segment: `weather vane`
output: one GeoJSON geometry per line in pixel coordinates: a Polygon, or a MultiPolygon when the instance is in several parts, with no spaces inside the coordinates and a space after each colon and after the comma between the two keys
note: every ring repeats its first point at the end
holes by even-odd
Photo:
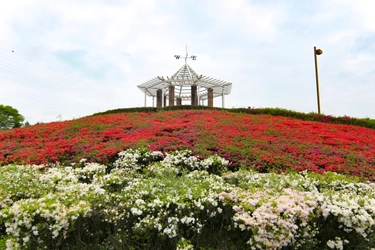
{"type": "MultiPolygon", "coordinates": [[[[193,60],[196,60],[197,56],[193,55],[189,57],[188,55],[187,48],[187,44],[186,47],[186,56],[181,58],[185,58],[185,63],[187,63],[187,59],[190,58],[193,60]]],[[[174,55],[174,56],[176,59],[180,59],[181,57],[181,55],[174,55]]]]}

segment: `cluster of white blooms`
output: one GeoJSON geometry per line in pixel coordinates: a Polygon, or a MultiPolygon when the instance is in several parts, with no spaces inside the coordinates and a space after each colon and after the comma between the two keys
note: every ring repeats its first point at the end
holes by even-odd
{"type": "Polygon", "coordinates": [[[78,167],[74,168],[74,175],[80,178],[84,179],[88,179],[92,180],[94,178],[98,175],[102,175],[105,174],[107,167],[104,165],[96,163],[85,163],[84,162],[83,167],[78,167]]]}
{"type": "Polygon", "coordinates": [[[213,156],[210,156],[200,162],[201,168],[202,169],[210,171],[212,173],[214,173],[219,174],[227,171],[227,166],[229,165],[229,161],[223,158],[216,155],[211,155],[213,156]]]}
{"type": "MultiPolygon", "coordinates": [[[[15,237],[9,241],[14,241],[24,248],[29,248],[30,238],[35,238],[43,232],[44,237],[48,236],[53,240],[59,241],[59,239],[64,239],[72,224],[79,216],[85,217],[90,215],[91,207],[86,201],[77,201],[76,203],[67,205],[60,198],[58,194],[52,194],[50,193],[42,198],[36,199],[23,199],[16,202],[10,207],[6,209],[3,209],[0,215],[5,221],[6,233],[15,237]]],[[[43,244],[45,239],[39,237],[38,243],[43,244]]]]}
{"type": "Polygon", "coordinates": [[[248,244],[250,249],[280,249],[284,248],[303,249],[307,247],[342,249],[358,244],[364,249],[372,249],[367,246],[375,241],[375,184],[356,182],[335,174],[326,175],[326,178],[305,172],[288,174],[260,173],[244,170],[233,172],[226,172],[228,161],[216,155],[209,156],[205,160],[193,155],[191,151],[178,151],[164,154],[143,149],[129,149],[120,153],[117,161],[109,167],[96,163],[89,163],[85,160],[68,166],[57,164],[44,166],[40,165],[8,165],[0,168],[0,223],[6,229],[7,249],[33,249],[66,248],[69,244],[62,246],[73,235],[86,235],[75,242],[79,242],[84,238],[93,240],[94,235],[106,236],[105,242],[110,242],[120,249],[130,246],[137,239],[141,239],[142,244],[152,243],[154,239],[147,241],[151,237],[159,237],[176,243],[176,249],[194,249],[199,247],[197,242],[204,242],[204,239],[196,240],[199,235],[206,235],[218,229],[212,221],[221,221],[220,233],[233,232],[246,235],[243,242],[248,244]],[[83,224],[75,227],[76,223],[91,223],[95,225],[102,225],[100,233],[87,231],[90,227],[83,224]],[[71,234],[76,230],[83,230],[71,234]]]}
{"type": "Polygon", "coordinates": [[[165,157],[162,162],[162,165],[166,167],[171,167],[176,166],[183,169],[187,169],[189,171],[193,171],[195,170],[200,171],[205,170],[211,173],[219,174],[223,172],[227,171],[227,167],[230,162],[225,159],[216,155],[212,155],[204,159],[200,159],[198,156],[193,156],[191,150],[184,150],[182,151],[176,151],[171,153],[167,153],[165,157]]]}
{"type": "Polygon", "coordinates": [[[190,241],[182,237],[177,244],[177,246],[176,250],[192,250],[194,249],[194,245],[192,245],[190,241]]]}
{"type": "MultiPolygon", "coordinates": [[[[317,240],[313,238],[318,234],[320,229],[315,226],[316,219],[324,221],[330,216],[329,221],[335,220],[338,224],[337,230],[347,233],[354,232],[359,238],[363,238],[367,241],[373,240],[375,227],[375,183],[352,182],[334,173],[330,173],[330,178],[318,179],[306,172],[299,174],[290,174],[260,173],[242,170],[235,173],[228,173],[223,176],[230,183],[235,183],[238,187],[230,193],[220,193],[220,200],[231,205],[236,213],[233,217],[234,225],[242,230],[252,230],[253,236],[248,243],[255,249],[277,249],[292,243],[297,247],[306,241],[310,243],[317,240]]],[[[339,249],[350,242],[346,239],[340,241],[337,237],[327,242],[328,246],[333,246],[339,249]]]]}
{"type": "Polygon", "coordinates": [[[191,151],[178,151],[168,154],[164,157],[160,152],[151,152],[143,150],[130,150],[119,153],[119,159],[114,163],[114,167],[109,173],[102,176],[101,182],[97,179],[96,183],[102,183],[103,187],[107,190],[116,190],[105,198],[103,202],[105,207],[103,220],[124,233],[136,233],[140,235],[148,235],[151,229],[170,238],[179,238],[188,231],[199,233],[207,220],[222,212],[223,209],[219,205],[217,196],[219,192],[232,190],[233,186],[226,184],[222,178],[216,175],[211,175],[207,172],[197,170],[209,169],[215,164],[217,168],[225,169],[228,164],[226,160],[217,156],[210,156],[211,160],[203,159],[191,155],[191,151]],[[121,228],[124,223],[130,223],[131,228],[121,228]],[[142,176],[137,172],[142,169],[142,176]]]}
{"type": "Polygon", "coordinates": [[[184,168],[188,168],[190,170],[200,170],[200,161],[201,161],[198,157],[192,156],[192,154],[191,150],[185,150],[181,151],[176,151],[171,153],[167,153],[165,157],[162,162],[163,163],[162,165],[166,167],[179,166],[184,168]]]}
{"type": "Polygon", "coordinates": [[[119,152],[118,154],[119,158],[115,161],[113,165],[117,168],[123,168],[131,170],[140,170],[144,167],[154,162],[159,161],[164,158],[164,155],[159,151],[152,151],[152,152],[147,149],[141,148],[143,149],[128,149],[124,151],[119,152]]]}
{"type": "Polygon", "coordinates": [[[221,193],[219,199],[227,204],[231,204],[235,213],[233,217],[234,226],[243,230],[248,230],[252,232],[252,236],[247,243],[255,249],[279,249],[291,245],[296,245],[298,242],[310,240],[315,236],[316,230],[309,222],[311,213],[312,215],[318,204],[316,195],[308,192],[302,192],[290,189],[284,189],[280,191],[274,190],[261,190],[249,192],[246,190],[237,189],[229,193],[221,193]]]}
{"type": "MultiPolygon", "coordinates": [[[[327,241],[327,246],[332,249],[334,249],[343,250],[344,248],[343,242],[340,237],[337,237],[333,240],[331,240],[327,241]]],[[[346,243],[348,243],[348,241],[346,240],[343,241],[346,243]]]]}
{"type": "Polygon", "coordinates": [[[2,166],[0,173],[0,185],[1,189],[0,196],[0,208],[4,208],[10,206],[15,202],[20,199],[31,197],[32,198],[38,197],[46,192],[46,188],[40,186],[38,180],[39,176],[40,176],[36,170],[42,167],[39,165],[28,165],[24,166],[12,165],[2,166]]]}
{"type": "MultiPolygon", "coordinates": [[[[106,191],[101,186],[93,183],[85,183],[79,182],[79,177],[84,173],[80,170],[75,169],[69,166],[65,167],[58,164],[41,168],[40,166],[28,165],[24,166],[12,165],[2,167],[0,185],[8,187],[0,192],[2,203],[0,214],[0,220],[3,221],[8,235],[12,236],[7,243],[8,249],[22,249],[31,247],[31,238],[35,244],[48,245],[48,241],[54,241],[58,242],[67,237],[67,234],[78,217],[90,217],[92,210],[92,205],[89,199],[95,199],[106,191]],[[9,173],[15,173],[24,180],[20,180],[14,176],[9,175],[9,173]],[[8,201],[13,201],[11,205],[8,201]]],[[[89,172],[84,175],[86,175],[96,171],[97,174],[103,173],[99,164],[87,164],[85,169],[89,172]]]]}
{"type": "Polygon", "coordinates": [[[200,232],[205,221],[216,215],[220,208],[218,203],[217,194],[225,190],[228,191],[234,187],[224,183],[223,179],[215,175],[211,175],[204,171],[196,171],[180,176],[166,166],[164,168],[164,176],[161,178],[150,178],[138,179],[128,183],[116,196],[112,197],[111,203],[115,205],[112,210],[108,210],[108,216],[106,219],[117,225],[124,220],[133,221],[134,223],[132,230],[146,234],[150,228],[156,229],[159,234],[164,235],[170,238],[180,237],[185,231],[200,232]]]}
{"type": "Polygon", "coordinates": [[[324,218],[331,216],[335,218],[345,232],[352,232],[353,230],[365,238],[370,234],[374,233],[375,227],[375,200],[374,195],[375,189],[373,189],[371,193],[358,195],[358,193],[351,190],[328,192],[323,196],[322,195],[321,207],[324,218]]]}
{"type": "Polygon", "coordinates": [[[193,155],[191,150],[187,150],[175,151],[170,153],[166,153],[165,156],[159,151],[151,152],[145,149],[128,149],[118,154],[119,158],[112,164],[117,168],[123,168],[131,171],[144,169],[146,167],[153,167],[149,170],[161,173],[160,171],[159,165],[155,166],[154,162],[160,162],[163,167],[173,169],[177,172],[185,170],[191,171],[198,170],[206,170],[211,173],[221,173],[227,171],[227,167],[230,162],[225,159],[216,155],[213,155],[203,159],[193,155]]]}

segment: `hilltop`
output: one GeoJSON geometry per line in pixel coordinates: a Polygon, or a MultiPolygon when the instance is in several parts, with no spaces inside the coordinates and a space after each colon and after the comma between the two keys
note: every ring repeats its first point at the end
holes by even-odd
{"type": "Polygon", "coordinates": [[[143,147],[164,152],[186,149],[192,150],[193,154],[204,157],[212,154],[216,154],[230,161],[230,168],[252,168],[262,172],[300,171],[305,169],[316,172],[330,171],[374,179],[375,149],[375,133],[373,120],[299,113],[280,109],[203,109],[199,107],[184,107],[179,109],[175,108],[171,109],[142,108],[113,110],[74,120],[44,124],[0,132],[0,161],[3,165],[13,163],[43,164],[57,162],[78,162],[81,158],[106,164],[115,161],[118,152],[128,148],[138,148],[143,147]]]}

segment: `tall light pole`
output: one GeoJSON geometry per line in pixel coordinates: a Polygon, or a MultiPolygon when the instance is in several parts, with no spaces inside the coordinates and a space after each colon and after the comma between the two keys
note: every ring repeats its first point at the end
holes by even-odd
{"type": "Polygon", "coordinates": [[[323,51],[321,49],[317,49],[315,45],[314,47],[314,51],[315,65],[316,84],[317,90],[317,96],[318,110],[318,114],[320,114],[320,92],[319,85],[318,68],[318,61],[317,56],[323,54],[323,51]]]}

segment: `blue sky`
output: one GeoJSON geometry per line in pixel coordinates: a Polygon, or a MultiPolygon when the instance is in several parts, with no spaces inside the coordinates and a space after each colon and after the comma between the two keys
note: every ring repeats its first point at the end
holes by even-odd
{"type": "MultiPolygon", "coordinates": [[[[317,112],[313,46],[320,48],[325,52],[319,58],[319,68],[321,108],[322,113],[337,116],[367,117],[375,119],[375,19],[375,0],[320,0],[310,1],[288,0],[234,0],[188,1],[166,0],[125,1],[107,0],[78,1],[24,0],[7,1],[0,1],[0,104],[14,106],[31,123],[73,119],[112,109],[144,106],[144,94],[136,87],[156,76],[172,76],[185,62],[173,59],[175,54],[184,54],[187,43],[189,55],[197,55],[197,61],[189,61],[189,65],[198,73],[233,83],[232,92],[225,99],[225,107],[278,107],[303,112],[317,112]]],[[[214,99],[214,106],[221,106],[221,98],[214,99]]],[[[148,98],[148,106],[153,103],[148,98]]]]}

